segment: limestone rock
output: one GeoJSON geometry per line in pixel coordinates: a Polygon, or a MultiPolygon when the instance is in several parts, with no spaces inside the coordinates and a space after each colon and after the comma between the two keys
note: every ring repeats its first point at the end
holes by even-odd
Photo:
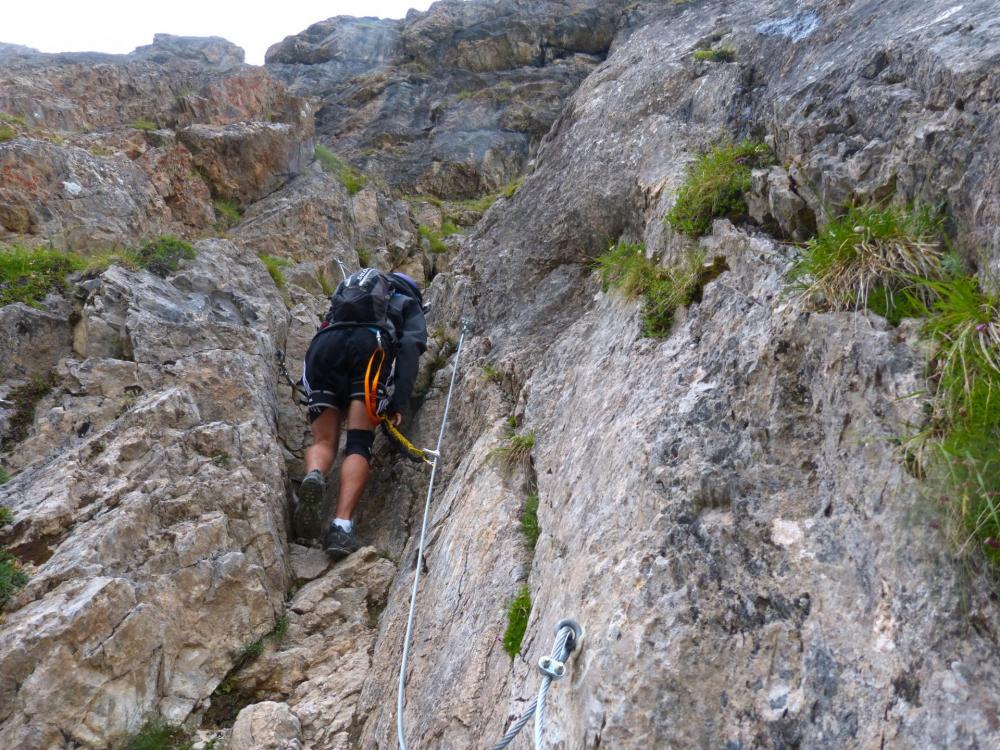
{"type": "Polygon", "coordinates": [[[228,746],[230,750],[301,750],[303,746],[300,740],[301,730],[300,723],[287,704],[268,701],[249,705],[240,712],[233,727],[228,746]]]}
{"type": "Polygon", "coordinates": [[[619,22],[622,3],[586,1],[529,3],[506,1],[491,3],[439,2],[424,13],[412,13],[403,21],[332,17],[269,49],[266,68],[291,86],[295,92],[324,98],[318,117],[319,134],[337,150],[403,192],[428,191],[444,197],[474,197],[496,191],[522,173],[535,146],[557,117],[565,99],[606,54],[619,22]]]}
{"type": "Polygon", "coordinates": [[[285,703],[301,723],[303,747],[348,750],[353,746],[350,736],[352,727],[364,719],[358,712],[358,694],[371,666],[370,652],[376,637],[380,613],[395,567],[368,546],[336,565],[324,575],[304,585],[290,602],[288,632],[278,647],[267,651],[246,669],[233,675],[233,689],[242,694],[285,703]]]}
{"type": "MultiPolygon", "coordinates": [[[[99,329],[123,343],[121,368],[130,369],[144,393],[103,427],[79,435],[67,430],[39,443],[14,481],[0,487],[0,501],[15,514],[7,544],[14,553],[36,565],[29,582],[10,605],[0,629],[0,746],[45,748],[67,736],[86,746],[103,747],[113,738],[137,729],[144,715],[155,712],[174,722],[183,720],[229,670],[240,647],[271,629],[288,583],[285,560],[283,463],[274,433],[272,365],[276,340],[283,338],[284,308],[263,265],[225,241],[199,242],[197,258],[169,279],[113,268],[103,274],[83,312],[105,322],[99,329]]],[[[125,398],[111,382],[102,388],[80,366],[71,368],[80,400],[125,398]]],[[[35,424],[44,424],[49,415],[41,408],[35,424]]],[[[73,414],[73,395],[62,408],[73,414]]]]}
{"type": "Polygon", "coordinates": [[[245,205],[260,199],[279,188],[301,172],[313,159],[313,142],[290,124],[254,122],[229,125],[222,128],[199,124],[178,131],[177,138],[191,153],[194,164],[210,185],[213,195],[245,205]]]}
{"type": "Polygon", "coordinates": [[[169,34],[155,34],[152,45],[137,47],[129,57],[148,61],[163,65],[179,60],[192,61],[197,63],[201,69],[206,69],[224,71],[241,66],[244,62],[244,52],[241,48],[221,37],[188,37],[169,34]]]}
{"type": "Polygon", "coordinates": [[[21,303],[0,307],[0,382],[12,378],[27,378],[44,375],[54,369],[59,360],[70,353],[71,339],[71,327],[66,317],[46,311],[33,308],[21,303]]]}
{"type": "Polygon", "coordinates": [[[751,188],[746,198],[750,216],[761,225],[769,229],[775,236],[784,237],[800,242],[804,241],[815,235],[816,229],[815,216],[804,200],[795,191],[788,175],[782,168],[773,167],[765,169],[754,169],[751,176],[751,188]]]}
{"type": "Polygon", "coordinates": [[[0,228],[0,237],[12,233],[31,233],[56,246],[79,249],[102,248],[135,244],[143,238],[164,233],[170,216],[168,208],[144,172],[126,160],[102,158],[80,148],[60,146],[49,142],[25,138],[0,143],[0,206],[6,207],[6,216],[23,214],[26,218],[0,228]]]}

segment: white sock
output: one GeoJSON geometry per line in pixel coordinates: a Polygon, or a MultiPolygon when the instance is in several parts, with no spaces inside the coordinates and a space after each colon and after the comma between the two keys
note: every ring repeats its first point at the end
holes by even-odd
{"type": "Polygon", "coordinates": [[[353,523],[350,519],[335,518],[332,523],[347,533],[351,533],[353,528],[353,523]]]}

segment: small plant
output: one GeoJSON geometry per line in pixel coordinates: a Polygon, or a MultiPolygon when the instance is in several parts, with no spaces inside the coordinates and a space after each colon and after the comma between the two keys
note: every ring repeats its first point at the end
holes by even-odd
{"type": "Polygon", "coordinates": [[[179,269],[182,260],[195,258],[196,253],[191,244],[173,235],[163,235],[145,243],[135,254],[138,265],[159,276],[165,276],[179,269]]]}
{"type": "Polygon", "coordinates": [[[529,548],[533,550],[535,547],[540,534],[540,528],[537,514],[539,502],[539,494],[532,494],[526,498],[521,517],[521,528],[529,548]]]}
{"type": "MultiPolygon", "coordinates": [[[[11,479],[11,475],[4,469],[0,466],[0,485],[6,484],[11,479]]],[[[6,523],[10,521],[4,521],[4,513],[10,514],[9,509],[4,508],[0,508],[0,527],[6,523]]]]}
{"type": "Polygon", "coordinates": [[[318,281],[324,295],[329,296],[334,292],[334,286],[325,272],[321,271],[318,276],[318,281]]]}
{"type": "Polygon", "coordinates": [[[642,298],[643,335],[650,337],[663,337],[669,334],[677,310],[700,300],[705,285],[728,269],[724,256],[716,256],[709,264],[699,251],[688,251],[675,264],[664,266],[647,257],[644,245],[619,241],[595,261],[605,291],[612,287],[616,288],[628,299],[642,298]]]}
{"type": "Polygon", "coordinates": [[[134,735],[125,741],[121,750],[191,750],[191,734],[182,727],[169,724],[163,719],[158,717],[150,720],[134,735]]]}
{"type": "Polygon", "coordinates": [[[356,250],[360,266],[364,268],[370,267],[372,258],[370,251],[359,246],[356,250]]]}
{"type": "Polygon", "coordinates": [[[716,62],[733,62],[735,59],[735,50],[729,47],[721,47],[713,49],[704,49],[696,50],[693,54],[693,59],[697,61],[716,62]]]}
{"type": "Polygon", "coordinates": [[[517,467],[529,467],[531,452],[535,445],[536,439],[534,432],[521,433],[511,430],[507,435],[503,444],[491,450],[489,456],[506,469],[511,470],[517,467]]]}
{"type": "Polygon", "coordinates": [[[14,139],[17,135],[16,130],[9,125],[5,124],[0,124],[0,143],[2,143],[14,139]]]}
{"type": "Polygon", "coordinates": [[[283,270],[293,265],[291,260],[265,254],[260,254],[259,257],[264,264],[268,272],[278,289],[284,289],[286,282],[284,275],[283,270]]]}
{"type": "Polygon", "coordinates": [[[326,147],[318,143],[315,148],[315,156],[325,171],[333,175],[345,188],[352,197],[366,186],[367,181],[363,175],[326,147]]]}
{"type": "Polygon", "coordinates": [[[66,277],[72,272],[81,271],[87,266],[82,256],[50,248],[32,248],[13,245],[0,247],[0,306],[20,302],[39,308],[49,292],[64,292],[66,287],[66,277]]]}
{"type": "Polygon", "coordinates": [[[262,654],[266,645],[270,641],[280,643],[287,633],[289,625],[289,621],[286,614],[282,614],[276,621],[272,630],[244,647],[240,652],[235,669],[239,669],[262,654]]]}
{"type": "MultiPolygon", "coordinates": [[[[7,603],[16,590],[24,586],[28,581],[28,576],[24,573],[18,560],[4,548],[0,546],[0,609],[7,603]]],[[[7,507],[0,507],[0,530],[13,522],[13,515],[7,507]]]]}
{"type": "Polygon", "coordinates": [[[512,198],[515,193],[519,190],[523,183],[523,177],[520,177],[513,180],[500,190],[500,194],[504,197],[508,199],[512,198]]]}
{"type": "Polygon", "coordinates": [[[502,382],[503,376],[502,372],[492,365],[487,363],[487,364],[483,366],[483,379],[486,381],[498,384],[502,382]]]}
{"type": "Polygon", "coordinates": [[[223,199],[217,199],[213,201],[213,205],[216,215],[215,229],[219,232],[225,232],[239,224],[242,218],[242,211],[235,201],[223,199]]]}
{"type": "Polygon", "coordinates": [[[909,211],[896,207],[863,206],[849,209],[845,216],[832,220],[815,238],[811,239],[791,270],[790,277],[802,294],[833,309],[856,309],[868,307],[897,324],[901,318],[922,314],[922,306],[930,302],[932,289],[925,281],[941,280],[944,259],[939,239],[941,233],[940,222],[928,209],[909,211]]]}
{"type": "Polygon", "coordinates": [[[442,237],[447,237],[459,233],[461,230],[456,224],[447,218],[443,220],[440,232],[442,237]]]}
{"type": "Polygon", "coordinates": [[[156,123],[144,118],[139,118],[129,123],[129,127],[135,129],[145,131],[154,131],[158,129],[156,123]]]}
{"type": "Polygon", "coordinates": [[[693,237],[701,236],[709,232],[713,218],[727,217],[735,221],[745,216],[747,212],[744,193],[750,189],[751,168],[767,165],[773,161],[769,148],[762,144],[746,140],[739,144],[724,144],[717,146],[701,156],[690,166],[673,206],[664,219],[675,230],[693,237]]]}
{"type": "Polygon", "coordinates": [[[52,375],[46,376],[37,376],[28,382],[10,390],[7,396],[7,400],[14,405],[13,413],[9,416],[7,426],[7,433],[0,445],[5,450],[22,441],[27,437],[34,420],[36,408],[39,401],[51,392],[55,382],[52,375]]]}
{"type": "Polygon", "coordinates": [[[503,648],[512,660],[519,654],[524,635],[526,631],[532,607],[530,589],[527,585],[523,585],[508,607],[508,624],[502,640],[503,648]]]}
{"type": "Polygon", "coordinates": [[[445,253],[448,249],[443,240],[444,236],[441,230],[436,230],[429,226],[422,224],[418,226],[418,232],[420,236],[428,241],[430,251],[434,253],[445,253]]]}

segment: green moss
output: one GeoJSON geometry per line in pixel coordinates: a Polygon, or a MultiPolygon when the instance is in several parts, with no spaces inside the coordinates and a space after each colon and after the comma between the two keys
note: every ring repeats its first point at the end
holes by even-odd
{"type": "Polygon", "coordinates": [[[14,115],[4,112],[0,112],[0,123],[17,126],[25,129],[28,125],[26,118],[18,115],[14,115]]]}
{"type": "Polygon", "coordinates": [[[259,257],[264,264],[273,281],[278,289],[284,289],[286,281],[282,270],[293,265],[292,261],[288,259],[260,253],[259,257]]]}
{"type": "Polygon", "coordinates": [[[729,47],[720,47],[722,48],[696,50],[693,54],[693,59],[698,61],[717,62],[733,62],[735,59],[735,51],[729,47]]]}
{"type": "Polygon", "coordinates": [[[140,118],[129,123],[129,127],[144,131],[154,131],[158,129],[157,124],[145,118],[140,118]]]}
{"type": "Polygon", "coordinates": [[[362,174],[345,162],[333,152],[325,146],[318,144],[315,149],[315,156],[325,171],[333,175],[345,188],[351,196],[355,195],[367,184],[367,180],[362,174]]]}
{"type": "Polygon", "coordinates": [[[225,232],[234,227],[241,221],[243,212],[235,201],[223,199],[217,199],[212,202],[216,215],[215,230],[221,232],[225,232]]]}
{"type": "Polygon", "coordinates": [[[502,641],[504,649],[512,660],[519,654],[524,635],[526,631],[532,607],[530,588],[524,584],[508,607],[508,623],[502,641]]]}
{"type": "Polygon", "coordinates": [[[37,404],[53,390],[55,380],[51,374],[47,376],[37,376],[28,382],[10,390],[6,397],[7,401],[13,405],[13,412],[8,418],[6,435],[0,444],[0,448],[6,450],[23,441],[28,435],[34,421],[37,404]]]}
{"type": "Polygon", "coordinates": [[[677,309],[700,301],[704,286],[728,268],[724,256],[717,256],[709,263],[705,263],[705,257],[700,251],[688,251],[675,263],[665,266],[646,256],[645,245],[619,241],[595,261],[605,292],[610,288],[616,288],[629,299],[642,298],[643,336],[662,337],[669,335],[677,309]]]}
{"type": "Polygon", "coordinates": [[[126,740],[120,747],[124,750],[189,750],[192,746],[192,739],[190,733],[182,727],[169,724],[162,718],[156,718],[149,721],[134,735],[126,740]]]}
{"type": "Polygon", "coordinates": [[[39,308],[47,293],[65,291],[65,281],[69,273],[83,270],[87,264],[79,255],[49,248],[30,248],[17,245],[0,246],[0,305],[22,302],[39,308]]]}
{"type": "Polygon", "coordinates": [[[14,139],[17,135],[16,130],[7,124],[0,124],[0,143],[2,143],[14,139]]]}
{"type": "Polygon", "coordinates": [[[774,159],[765,145],[746,140],[739,144],[724,144],[717,146],[698,158],[689,168],[674,205],[664,219],[675,230],[693,237],[701,236],[709,232],[714,218],[727,217],[735,221],[745,216],[747,211],[744,194],[750,187],[751,168],[771,163],[774,159]]]}
{"type": "Polygon", "coordinates": [[[535,548],[540,532],[540,528],[537,514],[539,502],[539,495],[533,494],[526,498],[521,518],[521,528],[528,545],[531,549],[535,548]]]}
{"type": "MultiPolygon", "coordinates": [[[[9,508],[0,506],[0,529],[13,523],[13,513],[9,508]]],[[[10,479],[10,476],[3,472],[7,479],[0,483],[0,484],[4,483],[10,479]]]]}
{"type": "MultiPolygon", "coordinates": [[[[0,466],[0,485],[6,484],[11,479],[11,475],[4,469],[0,466]]],[[[5,508],[0,508],[0,526],[1,526],[10,521],[4,521],[4,512],[9,513],[9,510],[5,508]]]]}
{"type": "Polygon", "coordinates": [[[901,318],[922,314],[922,305],[930,302],[928,280],[940,280],[945,266],[940,240],[941,220],[926,209],[911,210],[895,207],[865,206],[849,209],[845,215],[829,222],[817,236],[809,241],[789,273],[796,289],[815,302],[837,310],[869,308],[897,324],[901,318]]]}

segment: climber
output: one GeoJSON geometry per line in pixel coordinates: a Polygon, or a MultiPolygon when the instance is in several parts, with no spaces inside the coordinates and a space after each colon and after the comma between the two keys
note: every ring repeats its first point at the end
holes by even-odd
{"type": "Polygon", "coordinates": [[[426,350],[427,332],[420,289],[413,280],[401,272],[383,273],[374,269],[363,269],[343,281],[332,296],[330,309],[306,352],[302,380],[308,399],[313,444],[305,451],[305,472],[293,518],[293,530],[301,538],[318,538],[322,530],[321,508],[326,488],[326,476],[332,467],[339,443],[341,424],[346,418],[347,428],[336,512],[325,535],[324,548],[335,560],[350,554],[362,546],[353,532],[352,516],[368,480],[375,425],[383,413],[395,425],[399,425],[414,386],[419,357],[426,350]],[[385,384],[395,363],[394,388],[390,398],[385,384]]]}

